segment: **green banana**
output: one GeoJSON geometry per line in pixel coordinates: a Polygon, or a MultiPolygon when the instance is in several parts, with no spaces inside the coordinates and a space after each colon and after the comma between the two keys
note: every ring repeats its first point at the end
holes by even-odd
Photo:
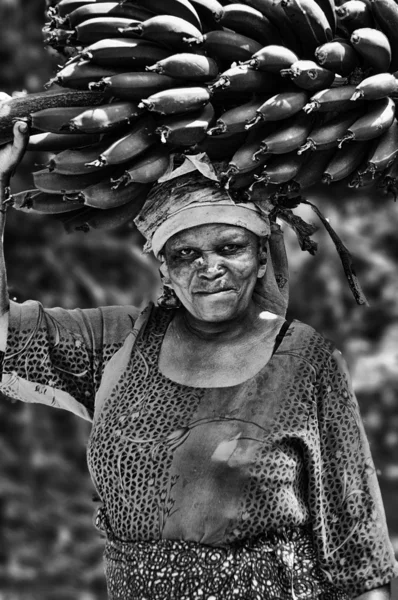
{"type": "Polygon", "coordinates": [[[208,103],[202,110],[192,113],[180,115],[175,115],[166,117],[162,120],[162,124],[155,131],[160,137],[162,143],[167,143],[172,147],[177,147],[181,146],[190,147],[200,143],[205,139],[207,131],[214,119],[214,109],[211,103],[208,103]]]}
{"type": "Polygon", "coordinates": [[[79,209],[81,205],[79,203],[65,202],[62,195],[58,194],[52,194],[41,192],[36,189],[30,190],[11,195],[10,204],[14,209],[26,212],[37,212],[43,214],[58,214],[71,212],[79,209]]]}
{"type": "Polygon", "coordinates": [[[298,60],[298,56],[292,51],[290,49],[280,45],[267,45],[254,54],[245,64],[248,64],[251,68],[274,73],[279,73],[281,69],[285,69],[291,67],[292,64],[298,60]]]}
{"type": "Polygon", "coordinates": [[[204,87],[187,87],[160,91],[141,101],[138,105],[138,109],[145,109],[163,115],[170,115],[190,112],[198,110],[207,104],[210,100],[211,96],[209,90],[204,87]]]}
{"type": "MultiPolygon", "coordinates": [[[[192,2],[188,0],[167,0],[167,4],[165,4],[165,0],[134,0],[134,4],[141,6],[155,14],[160,16],[167,15],[185,20],[193,26],[200,30],[202,26],[198,13],[192,2]]],[[[122,0],[122,4],[126,3],[129,4],[131,0],[122,0]]]]}
{"type": "Polygon", "coordinates": [[[398,25],[398,7],[395,0],[370,0],[370,7],[378,28],[386,35],[390,43],[392,56],[391,57],[391,70],[394,71],[398,69],[398,41],[397,37],[398,25]]]}
{"type": "Polygon", "coordinates": [[[81,61],[77,62],[72,62],[60,70],[46,85],[47,88],[54,84],[65,87],[77,89],[87,89],[90,82],[99,80],[117,73],[118,69],[107,68],[92,64],[88,61],[81,61]]]}
{"type": "Polygon", "coordinates": [[[106,176],[108,172],[100,171],[99,170],[85,174],[71,175],[65,175],[57,173],[53,171],[51,173],[47,168],[33,173],[33,178],[34,184],[37,189],[46,193],[60,194],[73,193],[78,193],[81,189],[98,182],[106,176]]]}
{"type": "Polygon", "coordinates": [[[282,92],[267,99],[257,110],[257,115],[246,124],[246,130],[256,125],[262,121],[279,121],[294,115],[300,111],[304,107],[308,100],[308,93],[304,91],[292,91],[288,92],[282,92]]]}
{"type": "Polygon", "coordinates": [[[375,25],[369,3],[364,2],[361,0],[349,0],[336,8],[336,12],[339,22],[347,32],[348,36],[356,29],[365,27],[369,27],[373,28],[375,25]]]}
{"type": "Polygon", "coordinates": [[[251,172],[264,165],[271,155],[263,153],[257,154],[260,148],[263,140],[275,127],[275,123],[266,123],[260,127],[249,132],[245,141],[234,154],[229,162],[227,170],[222,177],[226,182],[224,186],[228,188],[232,178],[239,174],[240,175],[251,172]]]}
{"type": "Polygon", "coordinates": [[[209,31],[217,29],[219,27],[219,23],[223,8],[222,4],[219,3],[218,0],[190,0],[193,6],[197,12],[200,19],[203,27],[205,31],[209,31]]]}
{"type": "Polygon", "coordinates": [[[256,97],[248,102],[226,111],[220,115],[216,122],[215,126],[208,130],[207,134],[210,136],[218,136],[224,133],[231,133],[244,132],[248,123],[257,116],[257,111],[263,104],[264,100],[256,97]]]}
{"type": "Polygon", "coordinates": [[[342,112],[354,108],[354,104],[351,100],[353,94],[355,93],[356,87],[355,85],[347,85],[338,87],[323,89],[314,94],[310,99],[310,102],[303,107],[303,110],[308,113],[315,111],[323,112],[336,111],[342,112]]]}
{"type": "Polygon", "coordinates": [[[382,175],[381,180],[377,187],[384,188],[386,193],[392,193],[395,202],[398,196],[398,159],[396,159],[385,171],[382,175]]]}
{"type": "Polygon", "coordinates": [[[72,148],[63,151],[52,156],[46,166],[51,171],[65,175],[77,175],[89,173],[98,170],[100,166],[93,164],[89,165],[88,163],[95,160],[101,153],[109,147],[110,141],[106,139],[102,139],[99,143],[80,149],[72,148]]]}
{"type": "Polygon", "coordinates": [[[80,54],[81,58],[103,67],[114,68],[118,68],[142,69],[169,56],[170,51],[143,39],[111,38],[109,39],[102,39],[95,43],[86,47],[80,54]]]}
{"type": "Polygon", "coordinates": [[[353,31],[351,35],[350,41],[354,48],[362,57],[373,71],[375,73],[387,72],[389,69],[391,61],[391,46],[388,38],[383,32],[373,28],[361,28],[353,31]]]}
{"type": "Polygon", "coordinates": [[[299,113],[282,122],[280,127],[275,131],[271,133],[263,139],[258,154],[260,156],[267,153],[276,154],[284,154],[298,149],[306,140],[313,126],[313,118],[305,113],[299,113]]]}
{"type": "Polygon", "coordinates": [[[153,183],[159,179],[167,170],[170,164],[170,151],[162,144],[160,144],[151,148],[131,166],[127,168],[121,177],[115,179],[111,178],[111,181],[114,185],[113,189],[115,189],[122,185],[128,185],[134,182],[137,183],[153,183]]]}
{"type": "Polygon", "coordinates": [[[226,160],[230,159],[233,155],[243,144],[246,138],[246,132],[238,132],[238,133],[214,135],[212,136],[208,136],[196,145],[191,146],[188,150],[189,152],[194,154],[204,152],[209,156],[210,160],[217,161],[226,160]]]}
{"type": "Polygon", "coordinates": [[[373,101],[369,106],[368,111],[365,115],[356,120],[349,128],[344,136],[339,139],[339,148],[341,148],[344,142],[353,140],[358,141],[366,141],[378,137],[391,126],[394,120],[395,110],[395,102],[390,98],[384,98],[382,99],[373,101]]]}
{"type": "Polygon", "coordinates": [[[176,79],[183,79],[198,82],[209,82],[213,80],[218,76],[219,72],[217,64],[212,58],[198,54],[186,53],[179,53],[165,58],[146,68],[147,71],[153,72],[172,77],[176,79]]]}
{"type": "Polygon", "coordinates": [[[281,0],[281,4],[291,22],[292,26],[300,31],[300,36],[305,49],[308,48],[309,56],[311,56],[316,47],[333,39],[333,33],[328,20],[324,12],[315,0],[281,0]]]}
{"type": "Polygon", "coordinates": [[[158,15],[143,22],[138,22],[120,31],[127,35],[132,34],[136,36],[142,35],[144,38],[181,51],[188,50],[193,46],[197,46],[202,43],[203,37],[199,29],[187,21],[178,17],[174,17],[169,15],[158,15]]]}
{"type": "Polygon", "coordinates": [[[351,111],[347,113],[340,113],[328,121],[320,123],[320,124],[312,129],[304,144],[298,149],[298,155],[308,150],[326,150],[332,148],[337,148],[339,139],[346,133],[348,129],[363,113],[363,111],[351,111]]]}
{"type": "Polygon", "coordinates": [[[335,76],[333,72],[320,66],[312,60],[298,60],[287,69],[281,69],[280,73],[282,77],[288,77],[299,87],[311,91],[316,91],[330,87],[334,80],[335,76]]]}
{"type": "MultiPolygon", "coordinates": [[[[354,70],[360,66],[361,62],[360,56],[358,54],[350,44],[342,41],[332,41],[317,47],[315,51],[315,57],[317,62],[322,66],[337,73],[342,76],[349,76],[354,70]]],[[[354,1],[362,1],[360,0],[351,0],[354,1]]]]}
{"type": "Polygon", "coordinates": [[[54,12],[60,16],[60,17],[64,17],[74,10],[82,6],[90,4],[95,4],[97,0],[60,0],[54,8],[54,12]]]}
{"type": "Polygon", "coordinates": [[[261,175],[257,178],[257,183],[273,184],[278,185],[286,183],[295,177],[306,160],[306,157],[298,155],[296,151],[292,151],[282,155],[272,155],[267,162],[262,171],[261,175]]]}
{"type": "Polygon", "coordinates": [[[304,164],[300,168],[298,172],[287,184],[285,189],[286,193],[297,193],[309,188],[321,182],[322,177],[329,162],[336,152],[335,148],[327,150],[322,150],[310,151],[308,154],[308,158],[304,164]]]}
{"type": "Polygon", "coordinates": [[[151,186],[142,185],[135,193],[134,197],[129,201],[122,205],[104,210],[95,208],[85,209],[85,215],[81,219],[80,224],[77,219],[72,219],[65,222],[64,226],[67,232],[78,231],[83,231],[87,232],[92,229],[101,230],[111,230],[132,223],[144,204],[151,186]]]}
{"type": "Polygon", "coordinates": [[[143,21],[153,16],[153,13],[142,7],[127,3],[122,4],[117,2],[103,2],[99,3],[85,4],[77,8],[68,14],[63,21],[62,25],[70,29],[72,29],[88,19],[102,17],[120,17],[132,20],[143,21]]]}
{"type": "Polygon", "coordinates": [[[337,25],[337,19],[335,1],[333,0],[316,0],[317,3],[323,11],[328,21],[332,31],[332,32],[335,37],[337,25]]]}
{"type": "Polygon", "coordinates": [[[115,189],[110,179],[106,178],[96,183],[89,185],[74,192],[65,194],[66,201],[78,202],[86,206],[103,210],[107,210],[121,206],[129,202],[134,201],[137,196],[141,199],[144,192],[143,188],[148,191],[148,186],[139,183],[135,183],[115,189]]]}
{"type": "Polygon", "coordinates": [[[49,108],[64,107],[72,107],[77,106],[82,107],[98,105],[102,103],[104,99],[104,94],[102,93],[88,91],[62,90],[57,89],[18,97],[14,97],[7,101],[0,104],[0,144],[5,144],[13,139],[13,125],[16,119],[29,119],[30,114],[49,108]]]}
{"type": "Polygon", "coordinates": [[[133,72],[120,74],[105,78],[100,81],[89,85],[90,90],[98,90],[105,91],[111,95],[121,99],[132,100],[140,100],[162,90],[170,88],[174,88],[178,86],[178,81],[170,77],[156,73],[144,72],[133,72]]]}
{"type": "Polygon", "coordinates": [[[122,137],[110,144],[108,148],[103,151],[98,155],[97,159],[87,164],[90,166],[96,166],[101,167],[109,165],[115,165],[129,161],[143,153],[146,150],[156,141],[154,135],[156,126],[155,122],[151,116],[147,115],[134,124],[132,128],[122,137]]]}
{"type": "Polygon", "coordinates": [[[398,81],[394,74],[387,73],[380,73],[364,79],[361,83],[357,85],[354,93],[350,99],[356,101],[358,98],[366,100],[376,100],[392,95],[396,96],[398,92],[398,81]]]}
{"type": "Polygon", "coordinates": [[[234,3],[224,6],[220,20],[222,26],[238,33],[249,37],[263,45],[272,44],[282,45],[282,39],[276,27],[260,11],[242,3],[234,3]]]}
{"type": "Polygon", "coordinates": [[[376,173],[380,173],[389,168],[398,156],[398,124],[395,118],[392,124],[382,135],[378,140],[374,149],[367,158],[367,162],[364,169],[361,173],[361,175],[369,173],[374,177],[376,173]]]}
{"type": "Polygon", "coordinates": [[[103,39],[108,38],[136,37],[131,32],[129,28],[141,23],[140,21],[118,17],[97,17],[85,21],[75,27],[71,32],[69,45],[87,46],[95,43],[103,39]]]}
{"type": "Polygon", "coordinates": [[[368,151],[369,146],[367,142],[358,142],[355,147],[355,152],[352,151],[352,147],[348,145],[344,146],[341,150],[337,150],[325,168],[321,179],[322,183],[329,184],[333,182],[340,181],[352,174],[355,170],[363,161],[368,151]]]}
{"type": "Polygon", "coordinates": [[[278,81],[275,76],[271,73],[256,70],[247,65],[240,65],[231,68],[223,72],[216,81],[208,87],[211,93],[227,90],[227,93],[243,92],[248,93],[258,93],[266,91],[269,93],[273,90],[277,88],[278,81]]]}
{"type": "Polygon", "coordinates": [[[142,112],[139,108],[137,103],[121,101],[87,109],[83,111],[68,121],[68,127],[70,131],[78,131],[88,133],[105,133],[120,128],[121,125],[126,125],[130,124],[140,116],[142,112]]]}
{"type": "Polygon", "coordinates": [[[99,134],[72,134],[43,132],[36,134],[30,136],[28,141],[27,150],[41,152],[57,152],[72,148],[82,147],[97,143],[99,140],[99,134]]]}
{"type": "Polygon", "coordinates": [[[237,33],[230,31],[211,31],[204,35],[202,48],[209,57],[231,64],[235,62],[245,61],[251,58],[253,54],[259,51],[263,47],[257,41],[237,33]]]}
{"type": "Polygon", "coordinates": [[[63,107],[49,108],[34,112],[30,116],[30,120],[31,126],[35,129],[46,132],[59,133],[63,131],[69,132],[68,122],[75,117],[83,112],[84,108],[77,106],[75,107],[63,107]]]}

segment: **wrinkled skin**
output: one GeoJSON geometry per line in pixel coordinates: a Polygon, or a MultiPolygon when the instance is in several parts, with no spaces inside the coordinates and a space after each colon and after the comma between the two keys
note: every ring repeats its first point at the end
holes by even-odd
{"type": "Polygon", "coordinates": [[[205,322],[209,323],[234,322],[244,320],[253,309],[252,295],[258,277],[263,277],[266,267],[266,257],[259,240],[255,234],[244,228],[223,224],[212,224],[193,227],[178,233],[168,240],[165,246],[166,273],[177,296],[186,310],[191,323],[205,322]]]}

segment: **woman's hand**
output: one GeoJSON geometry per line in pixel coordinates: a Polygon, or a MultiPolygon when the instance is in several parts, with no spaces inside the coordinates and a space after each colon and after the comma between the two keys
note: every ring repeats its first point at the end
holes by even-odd
{"type": "Polygon", "coordinates": [[[11,177],[14,173],[24,154],[29,138],[29,129],[28,124],[23,121],[18,121],[14,124],[13,133],[14,137],[12,142],[0,147],[0,187],[4,188],[8,186],[11,177]]]}

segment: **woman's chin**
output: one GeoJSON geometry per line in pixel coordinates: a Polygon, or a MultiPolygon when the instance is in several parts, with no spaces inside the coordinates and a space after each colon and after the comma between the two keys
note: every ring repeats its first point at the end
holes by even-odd
{"type": "Polygon", "coordinates": [[[240,311],[239,302],[239,298],[236,292],[221,292],[213,294],[203,295],[196,297],[189,310],[197,319],[209,322],[217,322],[230,320],[237,316],[240,311]]]}

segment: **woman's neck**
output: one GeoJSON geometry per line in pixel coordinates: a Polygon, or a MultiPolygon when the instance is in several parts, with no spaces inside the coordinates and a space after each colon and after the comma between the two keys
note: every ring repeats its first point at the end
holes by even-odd
{"type": "Polygon", "coordinates": [[[183,308],[176,314],[175,321],[178,330],[183,334],[187,334],[201,340],[205,340],[208,342],[215,341],[218,343],[224,343],[240,339],[255,331],[263,330],[265,325],[264,321],[269,321],[261,317],[267,315],[268,317],[275,316],[270,313],[265,313],[253,301],[244,314],[240,315],[233,319],[227,321],[215,322],[204,321],[200,320],[183,308]]]}

